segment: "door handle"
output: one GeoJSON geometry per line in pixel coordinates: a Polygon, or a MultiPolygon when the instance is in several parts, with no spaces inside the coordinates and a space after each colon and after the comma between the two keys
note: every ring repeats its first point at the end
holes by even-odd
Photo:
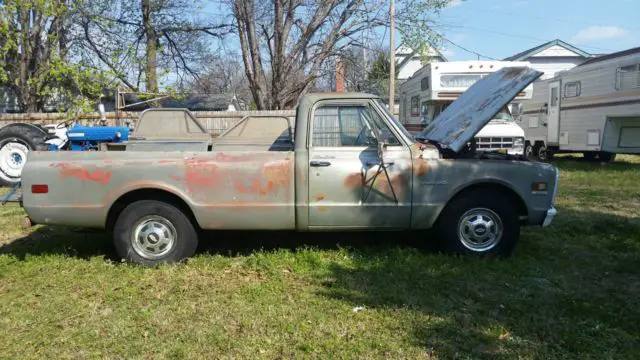
{"type": "MultiPolygon", "coordinates": [[[[367,161],[366,164],[368,166],[380,165],[380,161],[367,161]]],[[[390,161],[384,161],[385,165],[393,165],[395,162],[392,160],[388,160],[390,161]]]]}
{"type": "Polygon", "coordinates": [[[317,167],[326,167],[331,165],[331,162],[327,161],[311,161],[310,164],[310,166],[317,167]]]}

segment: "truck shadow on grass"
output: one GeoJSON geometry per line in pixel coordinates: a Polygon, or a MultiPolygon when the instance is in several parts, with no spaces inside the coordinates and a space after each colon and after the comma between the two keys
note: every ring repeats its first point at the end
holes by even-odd
{"type": "Polygon", "coordinates": [[[442,358],[485,358],[518,357],[550,358],[582,354],[589,356],[606,354],[615,358],[630,356],[640,350],[640,333],[637,325],[640,321],[639,298],[640,264],[640,219],[593,212],[585,212],[560,208],[557,222],[552,228],[524,230],[521,243],[512,258],[488,260],[461,257],[437,256],[399,249],[377,250],[352,250],[350,264],[332,264],[331,274],[320,281],[320,295],[345,302],[350,306],[360,306],[402,318],[403,328],[407,328],[408,341],[442,358]]]}
{"type": "MultiPolygon", "coordinates": [[[[429,243],[422,243],[409,236],[413,232],[341,232],[321,233],[305,233],[270,231],[205,231],[200,234],[200,240],[196,255],[213,254],[232,257],[249,255],[255,252],[282,249],[296,250],[300,248],[337,249],[341,247],[356,248],[381,247],[417,247],[428,251],[436,249],[429,243]]],[[[29,234],[0,247],[0,254],[11,254],[20,260],[24,260],[29,256],[60,255],[87,260],[100,256],[109,261],[120,262],[112,242],[112,233],[104,231],[51,226],[41,226],[29,234]]]]}
{"type": "Polygon", "coordinates": [[[20,260],[24,260],[29,256],[60,255],[88,260],[97,256],[101,256],[106,260],[117,261],[117,255],[113,246],[111,233],[86,229],[79,229],[64,227],[44,226],[40,226],[27,235],[17,239],[7,244],[0,246],[0,254],[11,254],[20,260]]]}

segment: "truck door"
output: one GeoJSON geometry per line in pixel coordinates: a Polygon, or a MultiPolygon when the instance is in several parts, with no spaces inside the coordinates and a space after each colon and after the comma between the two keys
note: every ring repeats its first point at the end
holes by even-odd
{"type": "Polygon", "coordinates": [[[380,112],[369,99],[356,100],[343,100],[322,101],[315,105],[311,114],[311,129],[309,151],[309,208],[309,228],[405,228],[410,225],[411,205],[411,157],[409,148],[386,125],[380,112]],[[382,123],[385,128],[379,130],[389,143],[384,156],[384,167],[380,162],[376,140],[372,129],[382,123]]]}
{"type": "Polygon", "coordinates": [[[559,131],[560,103],[560,82],[556,81],[549,84],[549,92],[547,130],[548,131],[547,138],[547,142],[554,145],[558,143],[559,131]]]}

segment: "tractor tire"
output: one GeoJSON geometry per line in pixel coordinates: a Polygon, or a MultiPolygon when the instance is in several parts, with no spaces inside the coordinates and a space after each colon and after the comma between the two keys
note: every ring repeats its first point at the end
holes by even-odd
{"type": "Polygon", "coordinates": [[[505,196],[484,191],[478,192],[466,192],[450,201],[440,215],[436,225],[436,230],[439,246],[445,253],[452,254],[473,255],[481,257],[496,257],[507,256],[511,254],[519,240],[520,232],[520,225],[518,211],[512,202],[505,196]]]}
{"type": "Polygon", "coordinates": [[[130,204],[121,212],[116,221],[113,233],[115,246],[118,254],[123,260],[147,267],[153,267],[164,263],[168,264],[177,263],[187,259],[195,253],[198,243],[198,234],[194,225],[184,211],[169,203],[155,200],[139,200],[130,204]]]}
{"type": "Polygon", "coordinates": [[[10,124],[0,129],[0,186],[13,186],[21,181],[21,177],[22,169],[27,159],[27,155],[29,151],[45,151],[49,148],[45,142],[47,133],[42,127],[29,124],[10,124]]]}

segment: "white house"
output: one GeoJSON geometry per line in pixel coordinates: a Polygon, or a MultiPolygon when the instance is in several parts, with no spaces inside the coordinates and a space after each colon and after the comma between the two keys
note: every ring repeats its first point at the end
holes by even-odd
{"type": "Polygon", "coordinates": [[[599,56],[599,54],[591,54],[559,39],[556,39],[513,55],[504,59],[506,61],[526,61],[530,63],[532,68],[544,73],[540,79],[547,79],[554,76],[556,72],[567,70],[576,66],[593,57],[599,56]]]}
{"type": "MultiPolygon", "coordinates": [[[[401,45],[396,49],[395,54],[397,65],[396,69],[397,75],[397,79],[401,82],[409,78],[424,65],[422,61],[419,53],[404,45],[401,45]]],[[[430,48],[425,60],[429,62],[444,62],[448,61],[442,54],[441,52],[434,48],[430,48]]]]}

